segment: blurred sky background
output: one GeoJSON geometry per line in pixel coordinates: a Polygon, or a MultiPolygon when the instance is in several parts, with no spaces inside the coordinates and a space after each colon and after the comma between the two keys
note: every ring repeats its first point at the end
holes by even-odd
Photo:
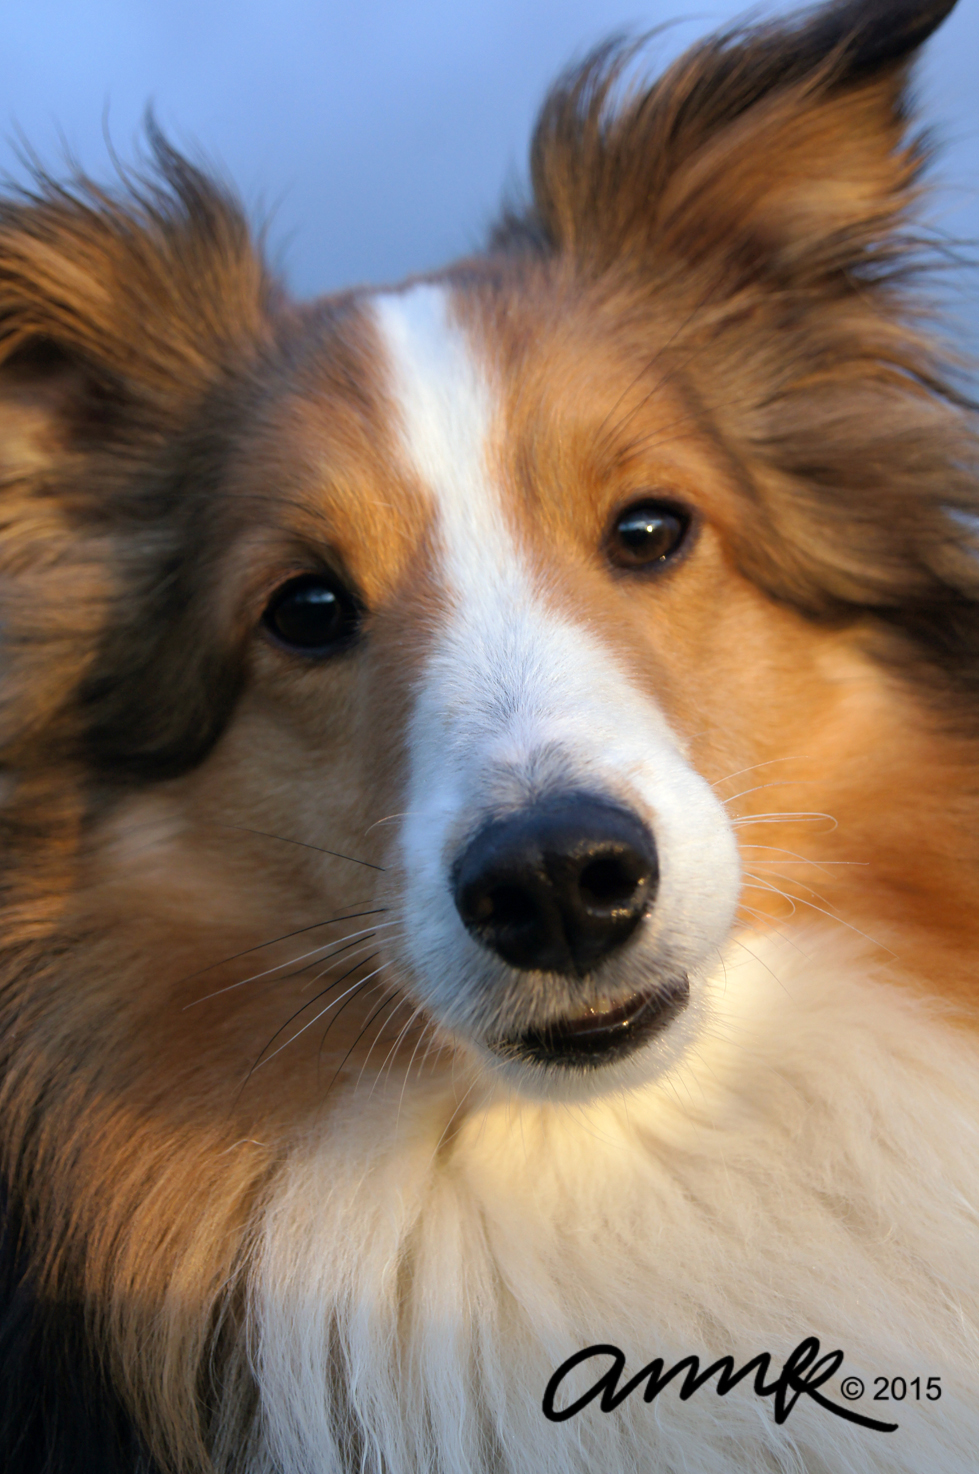
{"type": "MultiPolygon", "coordinates": [[[[613,31],[639,31],[686,16],[651,46],[650,59],[667,59],[698,35],[745,11],[728,0],[695,11],[690,0],[256,0],[2,0],[3,44],[0,59],[0,168],[19,178],[18,134],[56,171],[67,149],[97,178],[111,173],[106,135],[123,160],[133,157],[147,103],[178,147],[207,156],[234,182],[254,217],[270,216],[270,254],[294,290],[305,296],[364,281],[388,281],[435,266],[478,245],[504,188],[523,180],[528,136],[544,89],[564,65],[613,31]]],[[[963,0],[927,49],[918,86],[927,119],[945,145],[933,217],[950,235],[979,241],[979,0],[963,0]]],[[[979,331],[979,289],[969,277],[958,318],[979,331]]]]}

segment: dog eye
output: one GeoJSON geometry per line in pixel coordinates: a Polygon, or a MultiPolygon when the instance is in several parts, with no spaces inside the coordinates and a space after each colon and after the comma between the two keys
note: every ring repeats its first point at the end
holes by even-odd
{"type": "Polygon", "coordinates": [[[624,568],[638,568],[666,562],[679,550],[684,541],[690,525],[690,516],[674,505],[655,501],[645,501],[635,504],[619,515],[614,524],[608,542],[608,550],[612,561],[624,568]]]}
{"type": "Polygon", "coordinates": [[[321,657],[331,655],[346,647],[356,634],[360,620],[360,610],[356,601],[339,581],[327,575],[309,574],[291,579],[276,591],[265,609],[262,622],[277,642],[289,649],[311,657],[321,657]]]}

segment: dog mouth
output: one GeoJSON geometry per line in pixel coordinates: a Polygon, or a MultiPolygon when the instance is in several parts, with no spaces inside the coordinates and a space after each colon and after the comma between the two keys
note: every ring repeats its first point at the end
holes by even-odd
{"type": "Polygon", "coordinates": [[[686,977],[669,984],[638,992],[619,1002],[602,1000],[580,1012],[496,1041],[491,1046],[496,1053],[510,1059],[552,1066],[598,1068],[628,1056],[669,1025],[688,1003],[689,985],[686,977]]]}

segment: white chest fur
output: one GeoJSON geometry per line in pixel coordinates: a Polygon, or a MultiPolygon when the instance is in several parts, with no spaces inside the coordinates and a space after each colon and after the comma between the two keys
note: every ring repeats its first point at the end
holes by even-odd
{"type": "MultiPolygon", "coordinates": [[[[735,943],[711,986],[710,1023],[701,1045],[664,1080],[617,1098],[581,1106],[531,1104],[498,1095],[453,1115],[444,1090],[418,1082],[393,1082],[389,1098],[355,1098],[289,1166],[267,1215],[253,1280],[252,1329],[262,1394],[261,1435],[248,1470],[311,1474],[356,1467],[390,1474],[657,1470],[674,1474],[842,1474],[846,1471],[972,1474],[979,1433],[974,1387],[979,1376],[979,1222],[973,1193],[979,1149],[979,1052],[973,1040],[853,959],[837,942],[817,933],[784,942],[735,943]],[[854,1411],[900,1424],[888,1435],[849,1423],[802,1397],[781,1427],[747,1380],[722,1400],[709,1383],[685,1402],[669,1387],[650,1406],[638,1392],[608,1415],[593,1405],[558,1425],[541,1415],[547,1378],[573,1351],[600,1341],[622,1347],[632,1372],[659,1355],[667,1365],[692,1352],[706,1364],[731,1352],[737,1365],[767,1349],[776,1374],[785,1355],[808,1335],[846,1354],[840,1374],[862,1376],[868,1389],[854,1411]],[[941,1378],[942,1398],[873,1403],[874,1377],[941,1378]]],[[[572,1396],[609,1365],[606,1358],[568,1390],[572,1396]]],[[[836,1378],[822,1391],[845,1406],[836,1378]]]]}

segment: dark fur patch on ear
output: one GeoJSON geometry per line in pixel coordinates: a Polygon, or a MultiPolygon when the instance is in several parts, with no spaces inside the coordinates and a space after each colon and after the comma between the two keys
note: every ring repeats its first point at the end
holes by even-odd
{"type": "Polygon", "coordinates": [[[838,80],[849,81],[904,59],[923,44],[954,8],[958,0],[837,0],[832,4],[818,8],[807,15],[797,33],[798,59],[794,65],[800,70],[819,64],[828,54],[840,53],[838,80]]]}
{"type": "Polygon", "coordinates": [[[0,619],[6,668],[0,712],[0,757],[17,765],[79,757],[117,775],[172,775],[199,761],[224,726],[241,680],[240,662],[208,606],[209,568],[229,530],[215,525],[214,496],[224,456],[251,401],[257,365],[273,344],[277,291],[254,248],[243,215],[229,195],[152,133],[153,172],[124,178],[115,192],[79,177],[65,186],[39,174],[33,190],[0,202],[0,619]]]}
{"type": "Polygon", "coordinates": [[[235,499],[222,488],[225,460],[254,398],[244,377],[237,384],[204,398],[187,430],[162,449],[155,470],[155,486],[144,485],[144,499],[118,509],[113,528],[116,579],[95,657],[77,691],[78,752],[90,769],[111,780],[171,778],[197,764],[208,753],[229,719],[244,677],[244,648],[248,632],[228,625],[227,612],[216,607],[222,557],[236,534],[235,499]]]}

